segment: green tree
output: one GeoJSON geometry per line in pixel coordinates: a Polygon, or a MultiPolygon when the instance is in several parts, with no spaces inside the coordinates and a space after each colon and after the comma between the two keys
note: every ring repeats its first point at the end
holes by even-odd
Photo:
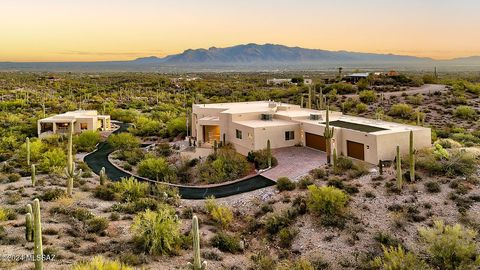
{"type": "Polygon", "coordinates": [[[108,143],[112,145],[116,150],[131,150],[139,146],[140,142],[138,138],[137,138],[133,135],[129,133],[121,133],[117,134],[114,134],[110,135],[108,139],[108,143]]]}
{"type": "Polygon", "coordinates": [[[140,176],[159,181],[163,181],[166,176],[171,176],[175,173],[167,161],[162,157],[149,157],[139,162],[138,167],[138,172],[140,176]]]}
{"type": "Polygon", "coordinates": [[[186,122],[186,117],[177,117],[177,118],[170,120],[167,124],[167,131],[169,136],[171,137],[175,137],[180,135],[185,137],[187,129],[186,122]]]}

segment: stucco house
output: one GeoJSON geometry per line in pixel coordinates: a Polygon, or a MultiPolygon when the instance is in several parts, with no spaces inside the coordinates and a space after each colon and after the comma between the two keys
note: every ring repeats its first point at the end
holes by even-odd
{"type": "MultiPolygon", "coordinates": [[[[192,104],[192,136],[200,143],[206,144],[223,141],[233,144],[237,151],[246,156],[249,151],[265,149],[269,139],[273,149],[278,148],[296,146],[304,146],[322,151],[326,151],[326,141],[324,137],[326,111],[301,108],[299,105],[295,105],[268,101],[209,104],[192,104]]],[[[379,160],[394,160],[396,151],[396,146],[399,145],[402,153],[407,153],[409,144],[409,132],[413,131],[415,148],[419,149],[431,146],[431,132],[430,128],[409,125],[344,115],[340,112],[330,111],[329,117],[331,126],[335,128],[331,147],[336,149],[337,153],[374,164],[377,164],[379,160]]]]}
{"type": "Polygon", "coordinates": [[[111,123],[109,115],[99,115],[96,110],[76,110],[56,115],[38,120],[37,125],[37,131],[39,137],[45,136],[49,134],[65,134],[69,132],[69,125],[73,124],[74,133],[80,133],[87,130],[100,130],[102,131],[111,129],[111,123]]]}

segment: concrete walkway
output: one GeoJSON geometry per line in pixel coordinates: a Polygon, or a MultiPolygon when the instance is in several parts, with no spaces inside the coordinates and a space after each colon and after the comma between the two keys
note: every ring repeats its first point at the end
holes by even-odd
{"type": "Polygon", "coordinates": [[[277,149],[272,150],[273,155],[277,158],[278,162],[277,166],[261,174],[263,176],[275,181],[280,177],[287,177],[292,180],[296,180],[301,177],[309,173],[309,171],[322,165],[326,164],[326,154],[323,152],[305,147],[289,147],[285,148],[277,149]]]}

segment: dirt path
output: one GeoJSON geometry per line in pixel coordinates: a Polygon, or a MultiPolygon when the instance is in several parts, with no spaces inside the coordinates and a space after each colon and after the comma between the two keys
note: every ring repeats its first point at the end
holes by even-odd
{"type": "MultiPolygon", "coordinates": [[[[385,97],[394,96],[400,96],[404,93],[411,95],[418,94],[432,93],[438,91],[442,92],[447,90],[447,89],[445,85],[432,84],[425,84],[425,85],[418,87],[412,87],[407,90],[403,91],[387,92],[383,92],[383,93],[385,97]]],[[[356,97],[359,95],[357,94],[349,94],[343,96],[350,97],[356,97]]]]}

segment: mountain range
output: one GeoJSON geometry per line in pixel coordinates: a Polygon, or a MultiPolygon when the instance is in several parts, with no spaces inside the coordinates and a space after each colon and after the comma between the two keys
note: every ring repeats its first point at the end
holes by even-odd
{"type": "Polygon", "coordinates": [[[179,54],[171,55],[162,58],[153,56],[139,58],[129,61],[78,62],[0,62],[0,70],[78,71],[203,71],[214,70],[218,71],[225,70],[229,71],[236,70],[300,70],[326,69],[334,66],[374,68],[394,68],[398,69],[419,68],[429,68],[433,66],[441,66],[455,68],[476,67],[480,70],[480,56],[476,56],[446,60],[436,60],[429,58],[402,55],[320,50],[272,44],[265,44],[261,45],[252,43],[223,48],[212,47],[208,49],[189,49],[179,54]]]}

